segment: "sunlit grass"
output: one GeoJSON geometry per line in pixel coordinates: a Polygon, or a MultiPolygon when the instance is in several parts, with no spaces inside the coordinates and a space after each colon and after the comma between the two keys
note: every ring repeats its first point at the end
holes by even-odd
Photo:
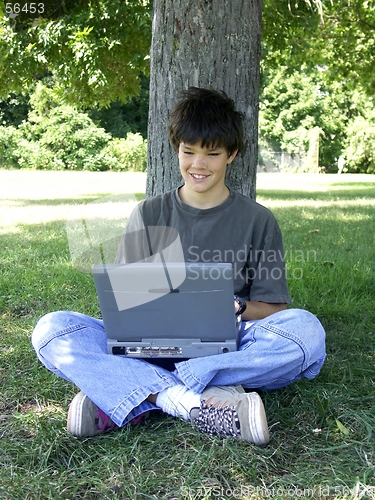
{"type": "MultiPolygon", "coordinates": [[[[113,198],[120,197],[119,203],[124,203],[124,197],[127,201],[131,194],[135,200],[135,193],[143,193],[145,189],[146,178],[145,174],[139,173],[97,172],[66,172],[2,170],[1,174],[0,193],[0,232],[20,231],[19,224],[30,224],[60,220],[68,220],[81,215],[85,216],[88,212],[87,205],[89,205],[90,216],[93,217],[102,215],[103,204],[99,201],[109,197],[113,198]]],[[[107,207],[106,217],[119,217],[118,212],[107,207]]]]}

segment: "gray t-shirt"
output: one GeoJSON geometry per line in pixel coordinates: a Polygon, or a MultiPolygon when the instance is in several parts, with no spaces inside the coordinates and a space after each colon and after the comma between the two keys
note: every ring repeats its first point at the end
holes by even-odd
{"type": "Polygon", "coordinates": [[[181,241],[183,254],[182,259],[187,262],[232,262],[233,268],[235,293],[247,300],[271,303],[291,303],[286,282],[284,254],[281,231],[272,213],[266,208],[247,197],[233,191],[222,204],[208,209],[198,209],[184,203],[180,200],[177,189],[167,193],[145,200],[138,205],[129,218],[116,259],[117,263],[148,261],[151,255],[168,248],[174,248],[173,243],[178,235],[181,241]],[[158,228],[157,236],[153,231],[151,238],[149,228],[158,228]]]}

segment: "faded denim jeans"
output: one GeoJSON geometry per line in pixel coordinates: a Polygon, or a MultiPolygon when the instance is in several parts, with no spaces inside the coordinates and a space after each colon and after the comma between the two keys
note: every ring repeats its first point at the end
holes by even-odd
{"type": "Polygon", "coordinates": [[[175,384],[183,384],[197,393],[201,393],[207,386],[235,385],[240,384],[247,388],[269,390],[283,387],[304,377],[311,380],[318,374],[325,360],[325,332],[318,319],[306,310],[289,309],[274,314],[262,320],[242,322],[240,349],[235,352],[175,362],[175,370],[171,371],[143,360],[116,356],[107,353],[107,339],[102,321],[79,313],[65,311],[50,313],[40,319],[32,335],[32,343],[41,362],[55,374],[73,383],[82,391],[120,427],[144,412],[157,408],[145,399],[175,384]]]}

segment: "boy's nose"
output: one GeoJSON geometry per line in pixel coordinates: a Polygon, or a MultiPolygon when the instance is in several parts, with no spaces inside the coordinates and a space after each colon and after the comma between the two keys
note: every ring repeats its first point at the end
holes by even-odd
{"type": "Polygon", "coordinates": [[[193,166],[194,166],[198,168],[204,168],[204,158],[202,156],[198,155],[196,155],[193,160],[193,166]]]}

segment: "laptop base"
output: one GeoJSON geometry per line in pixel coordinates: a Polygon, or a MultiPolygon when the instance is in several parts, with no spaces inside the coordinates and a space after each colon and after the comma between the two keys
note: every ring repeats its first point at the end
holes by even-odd
{"type": "Polygon", "coordinates": [[[108,353],[119,356],[144,359],[151,358],[183,358],[200,357],[234,352],[238,349],[236,341],[230,340],[223,342],[201,342],[197,339],[180,339],[174,344],[172,339],[144,339],[140,342],[123,342],[116,340],[108,339],[108,353]]]}

